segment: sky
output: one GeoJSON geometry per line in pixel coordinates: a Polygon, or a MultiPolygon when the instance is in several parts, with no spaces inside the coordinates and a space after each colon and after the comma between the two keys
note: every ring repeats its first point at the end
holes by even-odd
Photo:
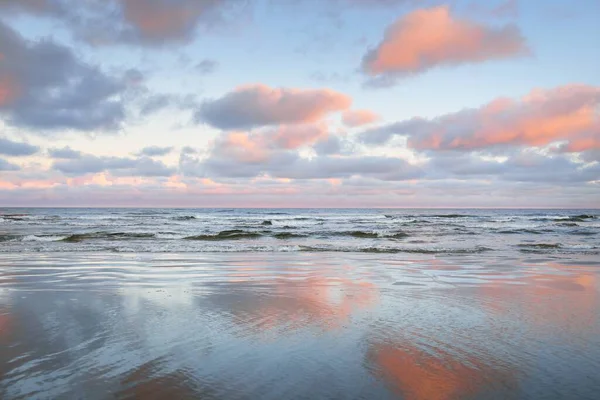
{"type": "Polygon", "coordinates": [[[600,0],[0,0],[0,206],[93,207],[438,207],[598,208],[600,197],[600,0]]]}

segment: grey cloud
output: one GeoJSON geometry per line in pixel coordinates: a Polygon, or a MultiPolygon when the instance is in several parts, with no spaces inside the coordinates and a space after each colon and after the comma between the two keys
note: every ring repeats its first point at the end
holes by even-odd
{"type": "Polygon", "coordinates": [[[186,146],[182,148],[181,153],[184,154],[197,154],[198,152],[197,150],[189,146],[186,146]]]}
{"type": "Polygon", "coordinates": [[[182,110],[192,110],[197,108],[198,104],[195,96],[193,95],[156,94],[153,94],[142,99],[140,103],[140,113],[142,116],[146,116],[167,108],[174,108],[182,110]]]}
{"type": "Polygon", "coordinates": [[[176,169],[168,166],[161,162],[147,157],[143,157],[136,160],[133,168],[128,170],[124,169],[118,169],[115,171],[110,171],[116,175],[152,177],[168,177],[173,175],[176,173],[176,169]]]}
{"type": "Polygon", "coordinates": [[[337,156],[319,155],[311,159],[302,157],[297,151],[282,149],[273,149],[263,158],[244,157],[240,158],[233,157],[230,152],[224,152],[219,146],[215,146],[206,160],[186,154],[181,154],[180,165],[180,171],[189,176],[220,177],[232,178],[253,177],[264,175],[280,178],[302,179],[311,179],[348,178],[354,176],[360,176],[392,181],[399,180],[413,179],[422,176],[423,172],[417,167],[400,158],[356,155],[343,157],[337,156]]]}
{"type": "Polygon", "coordinates": [[[48,151],[48,155],[53,158],[62,159],[78,159],[80,158],[84,155],[79,151],[74,150],[67,146],[68,147],[49,149],[48,151]]]}
{"type": "Polygon", "coordinates": [[[25,143],[19,142],[15,142],[4,138],[0,138],[0,154],[4,155],[13,156],[28,156],[36,153],[39,151],[39,147],[25,143]]]}
{"type": "Polygon", "coordinates": [[[173,147],[172,147],[171,147],[149,146],[142,149],[139,153],[141,155],[150,156],[148,157],[157,156],[163,156],[169,154],[173,149],[173,147]]]}
{"type": "Polygon", "coordinates": [[[211,74],[215,72],[218,66],[218,62],[209,59],[205,59],[205,60],[200,61],[195,67],[196,70],[202,74],[205,75],[211,74]]]}
{"type": "Polygon", "coordinates": [[[5,77],[8,86],[7,93],[0,101],[0,115],[4,115],[8,123],[17,126],[39,129],[110,130],[118,129],[125,118],[125,111],[121,96],[125,89],[123,81],[105,74],[96,67],[85,63],[77,59],[70,49],[46,39],[36,42],[29,42],[0,21],[0,52],[5,59],[0,65],[0,77],[5,77]]]}
{"type": "Polygon", "coordinates": [[[184,43],[192,39],[201,27],[206,30],[216,25],[225,23],[244,13],[251,2],[246,0],[68,0],[1,0],[0,9],[16,12],[21,11],[45,16],[61,22],[79,38],[94,45],[103,45],[126,44],[148,46],[160,46],[170,43],[184,43]]]}
{"type": "Polygon", "coordinates": [[[356,151],[354,143],[346,138],[335,135],[328,135],[327,137],[319,141],[314,144],[313,148],[318,155],[332,155],[336,154],[341,155],[350,155],[356,151]]]}
{"type": "Polygon", "coordinates": [[[467,180],[480,179],[499,181],[526,182],[539,182],[565,185],[574,184],[578,185],[585,182],[596,180],[600,175],[600,165],[588,165],[572,161],[563,155],[554,155],[548,156],[530,151],[514,151],[506,160],[500,161],[481,158],[479,154],[470,153],[440,152],[431,154],[432,158],[427,167],[427,179],[463,179],[467,180]]]}
{"type": "Polygon", "coordinates": [[[351,104],[351,98],[341,93],[325,89],[310,89],[272,88],[265,85],[254,85],[240,88],[226,94],[220,98],[204,101],[196,113],[196,122],[205,122],[218,129],[247,129],[262,126],[281,124],[294,124],[315,122],[330,113],[341,111],[349,108],[351,104]]]}
{"type": "Polygon", "coordinates": [[[147,157],[135,158],[107,157],[101,157],[90,155],[83,155],[81,158],[55,162],[52,168],[68,175],[79,175],[91,173],[110,172],[120,176],[144,176],[148,177],[165,176],[170,176],[175,173],[175,169],[167,167],[164,163],[157,161],[147,157]]]}
{"type": "Polygon", "coordinates": [[[321,156],[313,159],[297,158],[293,164],[282,165],[272,169],[269,174],[276,177],[299,179],[309,179],[348,178],[355,176],[369,177],[385,181],[399,181],[418,178],[422,176],[423,172],[418,168],[399,158],[389,157],[365,156],[337,157],[321,156]]]}
{"type": "Polygon", "coordinates": [[[589,150],[581,154],[583,160],[587,162],[600,162],[600,149],[595,149],[597,150],[589,150]]]}
{"type": "Polygon", "coordinates": [[[20,167],[17,165],[9,162],[5,160],[0,158],[0,171],[16,171],[20,170],[20,167]]]}

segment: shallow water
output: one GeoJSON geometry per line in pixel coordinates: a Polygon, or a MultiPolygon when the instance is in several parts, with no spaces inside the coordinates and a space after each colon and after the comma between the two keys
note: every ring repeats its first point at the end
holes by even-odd
{"type": "Polygon", "coordinates": [[[0,399],[110,399],[114,398],[293,399],[457,399],[562,398],[595,399],[600,389],[600,259],[592,254],[522,252],[517,249],[500,257],[495,251],[470,254],[416,254],[313,252],[212,253],[6,252],[0,255],[0,399]]]}

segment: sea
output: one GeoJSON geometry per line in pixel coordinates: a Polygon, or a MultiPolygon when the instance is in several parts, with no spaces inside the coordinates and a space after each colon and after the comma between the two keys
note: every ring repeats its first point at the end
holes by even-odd
{"type": "Polygon", "coordinates": [[[600,210],[512,209],[206,209],[90,208],[0,208],[0,399],[597,399],[600,389],[600,210]]]}

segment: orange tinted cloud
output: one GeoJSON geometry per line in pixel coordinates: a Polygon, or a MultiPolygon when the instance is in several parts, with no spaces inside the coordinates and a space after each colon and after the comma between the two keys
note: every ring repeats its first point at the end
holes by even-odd
{"type": "Polygon", "coordinates": [[[447,115],[441,118],[422,134],[409,138],[409,146],[420,149],[478,149],[498,145],[518,145],[543,146],[556,141],[566,140],[578,144],[572,150],[581,151],[589,149],[598,141],[600,133],[600,117],[595,109],[600,103],[600,88],[578,85],[570,85],[548,90],[535,90],[518,101],[510,102],[503,100],[496,100],[478,110],[447,115]],[[587,140],[579,140],[581,135],[593,135],[587,140]]]}
{"type": "Polygon", "coordinates": [[[284,149],[296,149],[306,145],[315,143],[320,139],[327,137],[328,133],[327,125],[322,123],[320,124],[282,126],[275,130],[266,134],[266,140],[284,149]]]}
{"type": "Polygon", "coordinates": [[[344,113],[342,117],[343,123],[348,127],[356,127],[370,124],[377,121],[380,117],[375,113],[369,110],[349,110],[344,113]]]}
{"type": "Polygon", "coordinates": [[[174,3],[173,2],[150,0],[120,0],[122,3],[124,18],[135,27],[139,30],[142,36],[149,38],[175,38],[183,35],[194,27],[198,19],[204,12],[208,5],[215,3],[215,1],[186,1],[174,3]]]}
{"type": "Polygon", "coordinates": [[[228,132],[216,141],[214,150],[219,156],[229,158],[248,163],[260,163],[266,161],[269,155],[269,151],[262,145],[262,138],[254,136],[246,132],[228,132]]]}
{"type": "Polygon", "coordinates": [[[568,142],[562,149],[566,151],[579,152],[598,148],[600,139],[600,115],[597,110],[600,105],[600,87],[573,84],[547,90],[536,89],[520,99],[511,100],[503,98],[497,99],[477,109],[468,109],[431,119],[416,118],[365,132],[362,138],[367,142],[384,142],[394,135],[408,136],[408,146],[418,150],[477,150],[497,146],[544,146],[557,142],[568,142]]]}
{"type": "Polygon", "coordinates": [[[29,11],[37,12],[41,12],[46,10],[49,6],[48,0],[0,0],[0,9],[5,8],[9,9],[13,8],[17,9],[19,7],[23,8],[29,11]]]}
{"type": "Polygon", "coordinates": [[[364,57],[362,67],[365,72],[370,75],[418,73],[439,65],[447,65],[480,62],[511,57],[528,53],[527,46],[517,27],[510,25],[499,28],[487,27],[472,21],[457,18],[452,15],[448,6],[441,6],[432,8],[416,10],[402,17],[389,27],[382,42],[364,57]]]}
{"type": "Polygon", "coordinates": [[[261,84],[240,87],[218,99],[206,101],[196,113],[196,119],[220,129],[245,129],[262,126],[284,124],[315,123],[329,114],[345,110],[351,106],[352,100],[349,96],[329,89],[314,89],[274,88],[261,84]]]}
{"type": "Polygon", "coordinates": [[[256,132],[243,132],[235,131],[224,133],[215,143],[213,153],[219,157],[227,158],[247,163],[262,163],[267,161],[271,155],[273,151],[282,150],[294,150],[307,145],[313,144],[319,140],[328,136],[327,124],[308,124],[306,125],[282,125],[277,128],[264,130],[256,132]]]}
{"type": "MultiPolygon", "coordinates": [[[[20,92],[19,87],[17,83],[14,78],[7,74],[0,74],[0,107],[7,106],[15,101],[19,96],[20,92]]],[[[2,60],[2,55],[0,52],[0,63],[2,60]]]]}

